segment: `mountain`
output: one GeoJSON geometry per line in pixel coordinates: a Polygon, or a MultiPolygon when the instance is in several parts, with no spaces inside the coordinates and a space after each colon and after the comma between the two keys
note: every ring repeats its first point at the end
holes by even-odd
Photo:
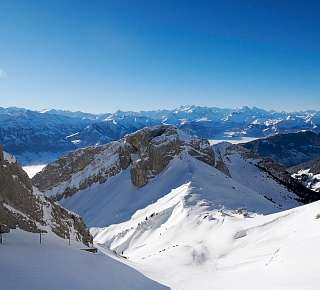
{"type": "MultiPolygon", "coordinates": [[[[245,170],[235,161],[235,166],[239,166],[237,170],[242,170],[247,180],[252,179],[251,175],[255,167],[256,183],[246,183],[243,178],[230,175],[231,167],[228,175],[219,165],[218,157],[207,140],[188,135],[175,127],[168,125],[164,125],[143,129],[128,135],[119,141],[100,146],[90,147],[78,150],[50,164],[32,178],[33,185],[46,195],[55,198],[62,205],[80,214],[90,226],[101,226],[124,221],[129,218],[138,210],[145,207],[156,200],[164,196],[175,188],[188,184],[203,203],[210,207],[218,209],[225,208],[236,210],[243,207],[250,212],[270,213],[289,208],[318,199],[316,194],[300,185],[301,189],[292,185],[290,174],[283,176],[265,172],[267,167],[271,173],[274,168],[265,161],[259,163],[260,167],[253,165],[245,170]],[[263,185],[258,185],[263,181],[263,185]]],[[[246,164],[257,162],[257,160],[245,160],[246,164]]]]}
{"type": "Polygon", "coordinates": [[[131,268],[109,257],[84,251],[92,241],[92,237],[82,220],[78,215],[62,207],[55,202],[33,189],[31,182],[27,175],[16,162],[15,158],[1,149],[0,156],[0,257],[1,289],[38,290],[46,289],[53,290],[64,288],[76,290],[99,289],[105,289],[124,290],[128,289],[145,290],[164,290],[168,288],[147,278],[131,268]]]}
{"type": "Polygon", "coordinates": [[[85,225],[79,216],[65,209],[45,196],[34,191],[31,181],[27,175],[16,162],[15,158],[8,154],[3,152],[0,147],[0,226],[7,231],[17,228],[33,233],[48,232],[52,232],[60,237],[65,239],[70,237],[71,239],[76,240],[88,245],[93,240],[85,225]]]}
{"type": "Polygon", "coordinates": [[[310,160],[315,159],[320,157],[320,135],[310,131],[303,132],[284,134],[280,134],[266,138],[255,140],[242,145],[244,147],[250,150],[263,157],[269,157],[287,167],[290,167],[310,160]]]}
{"type": "Polygon", "coordinates": [[[168,286],[174,290],[212,289],[213,285],[216,289],[225,290],[232,289],[261,290],[280,289],[317,289],[320,279],[317,271],[320,252],[319,248],[314,246],[320,242],[319,225],[320,202],[316,202],[296,208],[264,216],[241,211],[224,209],[216,210],[201,202],[193,186],[188,183],[173,190],[163,197],[136,212],[131,218],[120,224],[114,224],[104,228],[91,228],[95,243],[101,251],[108,253],[113,252],[115,256],[122,256],[123,263],[128,264],[153,279],[168,286]]]}
{"type": "Polygon", "coordinates": [[[285,168],[276,162],[269,158],[264,158],[249,150],[241,146],[225,142],[213,146],[216,158],[216,167],[233,179],[247,187],[252,189],[277,205],[279,209],[293,207],[297,205],[295,201],[296,199],[292,197],[292,192],[294,192],[304,204],[318,200],[320,196],[304,186],[294,178],[291,175],[285,168]]]}
{"type": "Polygon", "coordinates": [[[292,174],[292,177],[298,180],[302,183],[307,187],[315,191],[320,192],[320,159],[315,159],[317,160],[312,160],[289,168],[289,172],[293,173],[292,174]]]}
{"type": "Polygon", "coordinates": [[[249,137],[260,138],[282,133],[287,133],[308,130],[319,132],[320,112],[316,111],[295,112],[289,113],[263,110],[255,107],[251,108],[247,107],[236,109],[228,109],[211,107],[189,106],[183,106],[175,109],[133,112],[118,111],[114,113],[96,114],[58,110],[44,110],[40,112],[17,108],[0,108],[0,141],[4,146],[5,150],[17,156],[20,163],[25,164],[45,164],[73,150],[87,146],[105,144],[123,137],[124,135],[149,126],[168,124],[174,125],[190,134],[209,139],[227,139],[232,140],[236,138],[249,137]]]}
{"type": "MultiPolygon", "coordinates": [[[[271,159],[265,158],[239,145],[224,143],[211,146],[208,140],[190,135],[171,124],[144,128],[107,144],[78,149],[49,164],[31,180],[35,189],[70,210],[77,212],[91,228],[90,232],[100,253],[104,253],[106,261],[100,260],[101,255],[92,261],[73,256],[75,252],[61,253],[53,258],[54,263],[58,264],[62,256],[78,262],[96,266],[90,268],[88,275],[94,275],[92,286],[79,277],[72,285],[79,283],[79,290],[87,286],[104,289],[100,274],[110,282],[110,275],[120,277],[124,284],[110,285],[110,289],[149,289],[163,286],[152,282],[156,281],[174,290],[187,289],[209,289],[214,285],[221,290],[236,287],[240,289],[276,289],[284,285],[292,289],[313,289],[320,281],[316,274],[319,250],[311,248],[320,238],[317,232],[320,204],[316,202],[303,207],[296,207],[318,199],[318,194],[306,188],[297,181],[280,165],[271,159]],[[103,263],[111,262],[110,257],[137,270],[153,280],[137,280],[133,274],[132,287],[127,273],[130,269],[113,271],[118,265],[109,264],[112,273],[103,263]],[[302,277],[298,275],[308,261],[309,271],[302,277]],[[109,270],[102,275],[101,268],[109,270]]],[[[69,261],[61,269],[75,265],[69,261]]],[[[50,242],[53,248],[58,246],[55,242],[50,242]]],[[[80,274],[84,271],[80,263],[80,274]]]]}
{"type": "Polygon", "coordinates": [[[58,156],[64,152],[76,149],[75,145],[67,140],[65,137],[78,131],[89,124],[88,121],[67,117],[60,115],[44,114],[37,112],[23,109],[13,108],[4,109],[0,107],[0,143],[2,143],[6,151],[17,156],[18,160],[23,163],[27,163],[34,160],[44,159],[53,160],[58,156]]]}

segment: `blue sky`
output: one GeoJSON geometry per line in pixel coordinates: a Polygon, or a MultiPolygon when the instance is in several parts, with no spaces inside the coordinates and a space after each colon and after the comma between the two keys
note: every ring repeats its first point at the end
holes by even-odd
{"type": "Polygon", "coordinates": [[[96,112],[111,112],[117,110],[139,110],[176,107],[185,104],[190,104],[225,107],[237,107],[245,105],[281,110],[320,109],[320,1],[314,1],[252,0],[216,1],[132,0],[98,1],[0,0],[0,106],[17,106],[35,109],[58,108],[96,112]]]}

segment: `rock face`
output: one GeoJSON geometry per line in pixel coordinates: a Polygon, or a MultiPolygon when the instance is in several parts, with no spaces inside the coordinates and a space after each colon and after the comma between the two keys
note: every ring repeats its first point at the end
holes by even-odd
{"type": "Polygon", "coordinates": [[[292,177],[296,179],[307,187],[315,191],[320,193],[320,159],[315,159],[317,160],[312,160],[298,165],[290,168],[288,169],[289,171],[292,175],[292,177]]]}
{"type": "Polygon", "coordinates": [[[3,152],[2,148],[0,148],[0,222],[1,228],[6,228],[10,229],[19,228],[27,231],[36,233],[43,232],[52,231],[62,238],[73,238],[87,244],[91,242],[92,238],[89,232],[79,216],[63,208],[51,200],[40,194],[34,194],[31,181],[27,175],[13,158],[7,159],[3,152]]]}
{"type": "Polygon", "coordinates": [[[34,185],[41,191],[59,200],[64,197],[68,197],[78,191],[86,188],[97,182],[102,183],[106,182],[109,178],[130,167],[131,180],[134,185],[138,187],[142,187],[152,178],[161,172],[168,164],[172,159],[184,151],[196,158],[213,166],[214,164],[214,154],[208,142],[208,141],[187,135],[173,126],[162,125],[149,128],[145,128],[131,134],[127,135],[119,141],[100,146],[90,147],[78,150],[50,164],[39,173],[32,180],[34,185]]]}
{"type": "Polygon", "coordinates": [[[150,178],[158,174],[167,166],[169,162],[183,150],[187,150],[188,153],[198,159],[211,165],[214,165],[214,155],[209,145],[206,141],[200,139],[194,138],[188,140],[185,136],[174,127],[168,126],[161,126],[154,128],[148,128],[139,131],[126,137],[126,142],[130,144],[134,149],[134,153],[137,154],[138,159],[132,162],[131,173],[132,183],[137,186],[140,187],[146,184],[150,178]]]}

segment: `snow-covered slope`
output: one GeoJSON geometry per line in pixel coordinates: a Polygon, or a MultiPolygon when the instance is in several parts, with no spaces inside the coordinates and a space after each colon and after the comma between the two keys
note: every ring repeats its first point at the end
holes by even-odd
{"type": "Polygon", "coordinates": [[[292,180],[290,180],[290,174],[286,172],[282,167],[274,163],[277,167],[276,175],[266,166],[262,167],[262,163],[264,159],[246,149],[241,146],[225,142],[213,146],[216,158],[216,167],[227,174],[234,180],[258,193],[271,201],[281,210],[287,209],[300,205],[297,201],[297,196],[309,190],[302,187],[297,184],[297,188],[291,185],[292,180]]]}
{"type": "Polygon", "coordinates": [[[215,211],[208,203],[204,203],[189,182],[174,190],[154,203],[136,212],[129,221],[104,228],[93,228],[91,231],[97,246],[108,253],[112,250],[117,256],[124,256],[123,262],[137,269],[149,277],[176,290],[201,289],[211,289],[228,290],[233,288],[246,290],[295,289],[317,289],[320,282],[320,278],[318,274],[318,261],[320,257],[320,249],[316,246],[320,241],[320,203],[316,202],[305,206],[274,214],[263,216],[240,211],[223,209],[215,211]]]}
{"type": "Polygon", "coordinates": [[[46,234],[42,236],[42,245],[39,244],[39,236],[19,230],[15,230],[3,236],[3,242],[0,246],[0,288],[6,290],[55,290],[59,289],[78,290],[98,289],[101,290],[164,290],[169,288],[147,278],[137,271],[115,260],[100,253],[94,254],[82,251],[83,245],[72,240],[69,247],[67,241],[57,237],[51,233],[46,234]]]}
{"type": "MultiPolygon", "coordinates": [[[[80,214],[90,226],[103,226],[127,220],[137,210],[143,208],[167,194],[173,189],[188,183],[194,188],[200,199],[216,209],[226,208],[231,209],[245,208],[251,212],[268,213],[290,208],[301,204],[300,199],[296,194],[287,190],[285,186],[280,184],[253,166],[235,169],[235,174],[238,169],[242,170],[243,176],[229,176],[228,172],[220,171],[215,166],[215,154],[207,141],[192,137],[171,126],[162,126],[158,127],[147,128],[127,136],[122,140],[107,145],[80,150],[49,165],[33,178],[33,184],[47,195],[57,198],[62,205],[80,214]],[[245,174],[247,179],[255,180],[256,183],[244,182],[245,174]],[[263,181],[263,186],[259,185],[263,181]]],[[[241,166],[237,162],[234,166],[241,166]]]]}
{"type": "MultiPolygon", "coordinates": [[[[103,184],[97,184],[85,190],[79,192],[70,198],[66,198],[60,201],[63,206],[72,210],[80,214],[89,226],[102,226],[120,222],[128,219],[139,209],[141,209],[153,202],[169,193],[173,189],[179,187],[185,184],[190,184],[190,187],[194,188],[197,198],[210,207],[219,209],[224,208],[234,209],[245,208],[250,211],[265,213],[276,212],[279,208],[272,202],[256,192],[232,179],[215,168],[195,159],[187,154],[183,154],[172,160],[166,169],[146,185],[140,188],[133,185],[130,178],[130,174],[128,170],[123,171],[103,184]]],[[[287,206],[291,207],[294,201],[290,201],[287,206]]]]}

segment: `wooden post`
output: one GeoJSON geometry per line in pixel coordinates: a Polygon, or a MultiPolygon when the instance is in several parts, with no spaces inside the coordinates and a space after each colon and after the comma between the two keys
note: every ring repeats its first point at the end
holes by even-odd
{"type": "Polygon", "coordinates": [[[42,242],[42,236],[41,231],[39,232],[40,236],[40,245],[42,242]]]}
{"type": "Polygon", "coordinates": [[[70,245],[70,234],[69,232],[69,238],[68,236],[69,243],[69,247],[70,245]]]}

